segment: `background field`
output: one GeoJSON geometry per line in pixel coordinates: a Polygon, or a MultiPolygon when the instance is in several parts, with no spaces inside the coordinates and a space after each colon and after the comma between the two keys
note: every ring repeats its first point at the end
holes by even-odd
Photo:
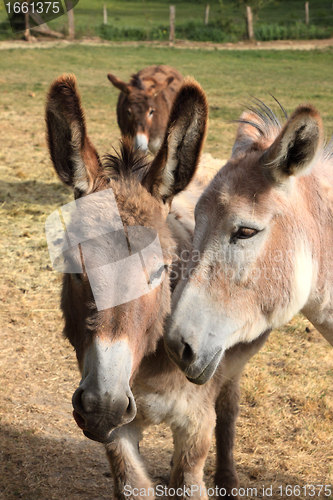
{"type": "MultiPolygon", "coordinates": [[[[71,415],[71,396],[79,381],[74,352],[61,335],[62,321],[59,309],[60,275],[51,270],[44,233],[44,221],[52,211],[72,199],[71,191],[61,185],[52,170],[45,143],[44,104],[48,85],[62,72],[76,73],[82,96],[90,137],[101,154],[116,145],[119,137],[115,112],[117,93],[107,80],[106,74],[111,71],[124,80],[146,65],[164,63],[177,67],[184,75],[194,75],[206,90],[210,106],[210,124],[205,150],[218,158],[228,158],[236,128],[227,121],[237,118],[250,95],[254,95],[273,105],[272,92],[290,113],[301,102],[310,101],[320,110],[328,139],[333,131],[332,73],[333,51],[250,51],[228,52],[150,48],[144,47],[86,46],[59,44],[53,48],[0,50],[1,99],[0,104],[0,251],[2,266],[0,289],[1,312],[0,391],[0,499],[7,500],[19,498],[26,500],[98,500],[109,498],[112,485],[102,447],[83,438],[71,415]]],[[[277,488],[281,485],[333,484],[332,430],[333,426],[333,350],[305,319],[297,316],[287,327],[273,333],[264,349],[247,366],[242,381],[241,412],[237,427],[236,461],[242,488],[258,488],[258,495],[244,498],[262,498],[262,486],[274,485],[272,499],[280,499],[277,488]]],[[[167,483],[172,444],[169,430],[157,428],[148,432],[141,449],[152,475],[157,482],[167,483]]],[[[214,445],[206,465],[206,481],[211,485],[214,468],[214,445]]],[[[292,494],[289,498],[310,498],[292,494]]],[[[319,498],[329,498],[322,493],[319,498]]]]}
{"type": "MultiPolygon", "coordinates": [[[[194,1],[175,0],[80,0],[74,10],[76,36],[99,36],[111,40],[169,40],[169,4],[176,5],[176,38],[204,41],[233,42],[247,38],[245,18],[245,6],[236,0],[198,0],[194,1]],[[205,6],[208,2],[210,6],[209,26],[204,26],[205,6]],[[103,6],[105,2],[108,13],[108,25],[103,27],[103,6]]],[[[254,18],[255,35],[257,40],[327,38],[333,36],[333,15],[332,2],[328,0],[310,0],[310,25],[305,27],[305,15],[304,0],[274,0],[268,5],[263,7],[254,18]]],[[[0,3],[0,37],[5,38],[23,36],[12,34],[7,19],[4,3],[0,3]]],[[[50,27],[67,34],[67,17],[63,16],[49,23],[50,27]]]]}

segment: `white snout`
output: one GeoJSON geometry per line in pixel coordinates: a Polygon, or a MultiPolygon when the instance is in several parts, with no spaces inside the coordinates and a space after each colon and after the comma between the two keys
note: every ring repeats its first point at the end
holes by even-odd
{"type": "Polygon", "coordinates": [[[135,148],[137,149],[141,148],[140,149],[145,152],[148,150],[148,138],[145,134],[139,133],[135,136],[135,148]]]}

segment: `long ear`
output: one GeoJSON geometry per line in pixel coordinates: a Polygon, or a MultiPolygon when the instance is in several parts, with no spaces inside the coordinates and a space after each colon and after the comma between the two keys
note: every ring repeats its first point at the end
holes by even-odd
{"type": "Polygon", "coordinates": [[[169,76],[171,77],[166,78],[163,82],[159,83],[152,77],[148,77],[144,78],[143,79],[144,82],[148,81],[152,81],[152,85],[147,89],[147,92],[151,94],[155,98],[159,93],[167,88],[174,80],[174,76],[169,76]]]}
{"type": "Polygon", "coordinates": [[[153,195],[165,202],[187,187],[193,177],[197,167],[206,132],[208,113],[208,105],[206,97],[200,85],[193,78],[187,78],[177,94],[172,107],[163,143],[142,183],[153,195]]]}
{"type": "Polygon", "coordinates": [[[47,138],[50,155],[56,171],[63,182],[76,189],[79,193],[88,193],[91,189],[96,178],[101,171],[101,165],[97,152],[87,136],[85,121],[80,98],[76,86],[76,80],[74,75],[61,75],[51,86],[47,97],[46,108],[47,138]]]}
{"type": "Polygon", "coordinates": [[[310,105],[301,105],[293,113],[276,139],[262,157],[263,168],[270,173],[274,181],[280,183],[287,179],[289,176],[298,175],[305,172],[305,170],[310,168],[323,141],[323,126],[321,118],[317,110],[310,105]]]}
{"type": "Polygon", "coordinates": [[[130,93],[130,90],[129,85],[124,82],[115,76],[111,74],[108,74],[107,76],[111,83],[117,88],[123,92],[123,93],[128,94],[130,93]]]}

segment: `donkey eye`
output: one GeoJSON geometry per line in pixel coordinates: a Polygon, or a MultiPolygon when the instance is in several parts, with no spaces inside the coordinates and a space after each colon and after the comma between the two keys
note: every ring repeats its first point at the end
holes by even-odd
{"type": "Polygon", "coordinates": [[[154,114],[155,110],[156,109],[150,108],[149,111],[149,117],[150,117],[154,114]]]}
{"type": "Polygon", "coordinates": [[[160,278],[164,270],[167,272],[168,271],[168,267],[167,265],[163,265],[150,277],[150,283],[151,283],[155,280],[160,278]]]}
{"type": "Polygon", "coordinates": [[[240,227],[237,231],[237,232],[232,235],[231,242],[234,242],[239,239],[248,239],[256,235],[259,231],[256,229],[244,227],[240,227]]]}

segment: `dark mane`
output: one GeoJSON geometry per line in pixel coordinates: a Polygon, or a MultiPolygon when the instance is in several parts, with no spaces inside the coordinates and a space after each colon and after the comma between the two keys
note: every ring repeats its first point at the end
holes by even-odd
{"type": "MultiPolygon", "coordinates": [[[[264,139],[268,139],[276,136],[282,128],[284,123],[284,119],[289,119],[288,115],[286,111],[277,99],[272,94],[271,96],[279,106],[283,116],[279,116],[269,107],[263,102],[253,96],[251,103],[245,106],[245,109],[257,117],[258,121],[247,120],[242,118],[232,121],[232,123],[245,124],[249,125],[255,128],[264,139]]],[[[327,160],[333,160],[333,135],[330,140],[323,148],[323,158],[327,160]]]]}
{"type": "MultiPolygon", "coordinates": [[[[264,138],[268,138],[273,136],[282,129],[282,122],[281,117],[278,117],[273,110],[260,100],[254,97],[253,96],[251,103],[246,106],[246,110],[249,111],[257,117],[258,121],[247,120],[241,119],[232,121],[235,123],[243,123],[254,127],[260,134],[264,138]]],[[[283,114],[283,118],[288,119],[288,116],[285,110],[278,100],[272,95],[273,98],[279,106],[283,114]]]]}
{"type": "Polygon", "coordinates": [[[329,160],[333,160],[333,136],[332,136],[329,142],[325,145],[324,149],[324,153],[323,155],[324,159],[329,160]]]}
{"type": "Polygon", "coordinates": [[[132,75],[130,83],[131,86],[135,87],[140,90],[144,90],[144,87],[141,78],[137,74],[133,74],[135,75],[132,75]]]}
{"type": "Polygon", "coordinates": [[[125,178],[135,174],[141,178],[147,171],[150,165],[147,155],[145,155],[133,146],[130,141],[126,139],[120,141],[120,151],[114,150],[114,154],[106,154],[103,158],[103,166],[108,176],[113,179],[121,177],[125,178]]]}

